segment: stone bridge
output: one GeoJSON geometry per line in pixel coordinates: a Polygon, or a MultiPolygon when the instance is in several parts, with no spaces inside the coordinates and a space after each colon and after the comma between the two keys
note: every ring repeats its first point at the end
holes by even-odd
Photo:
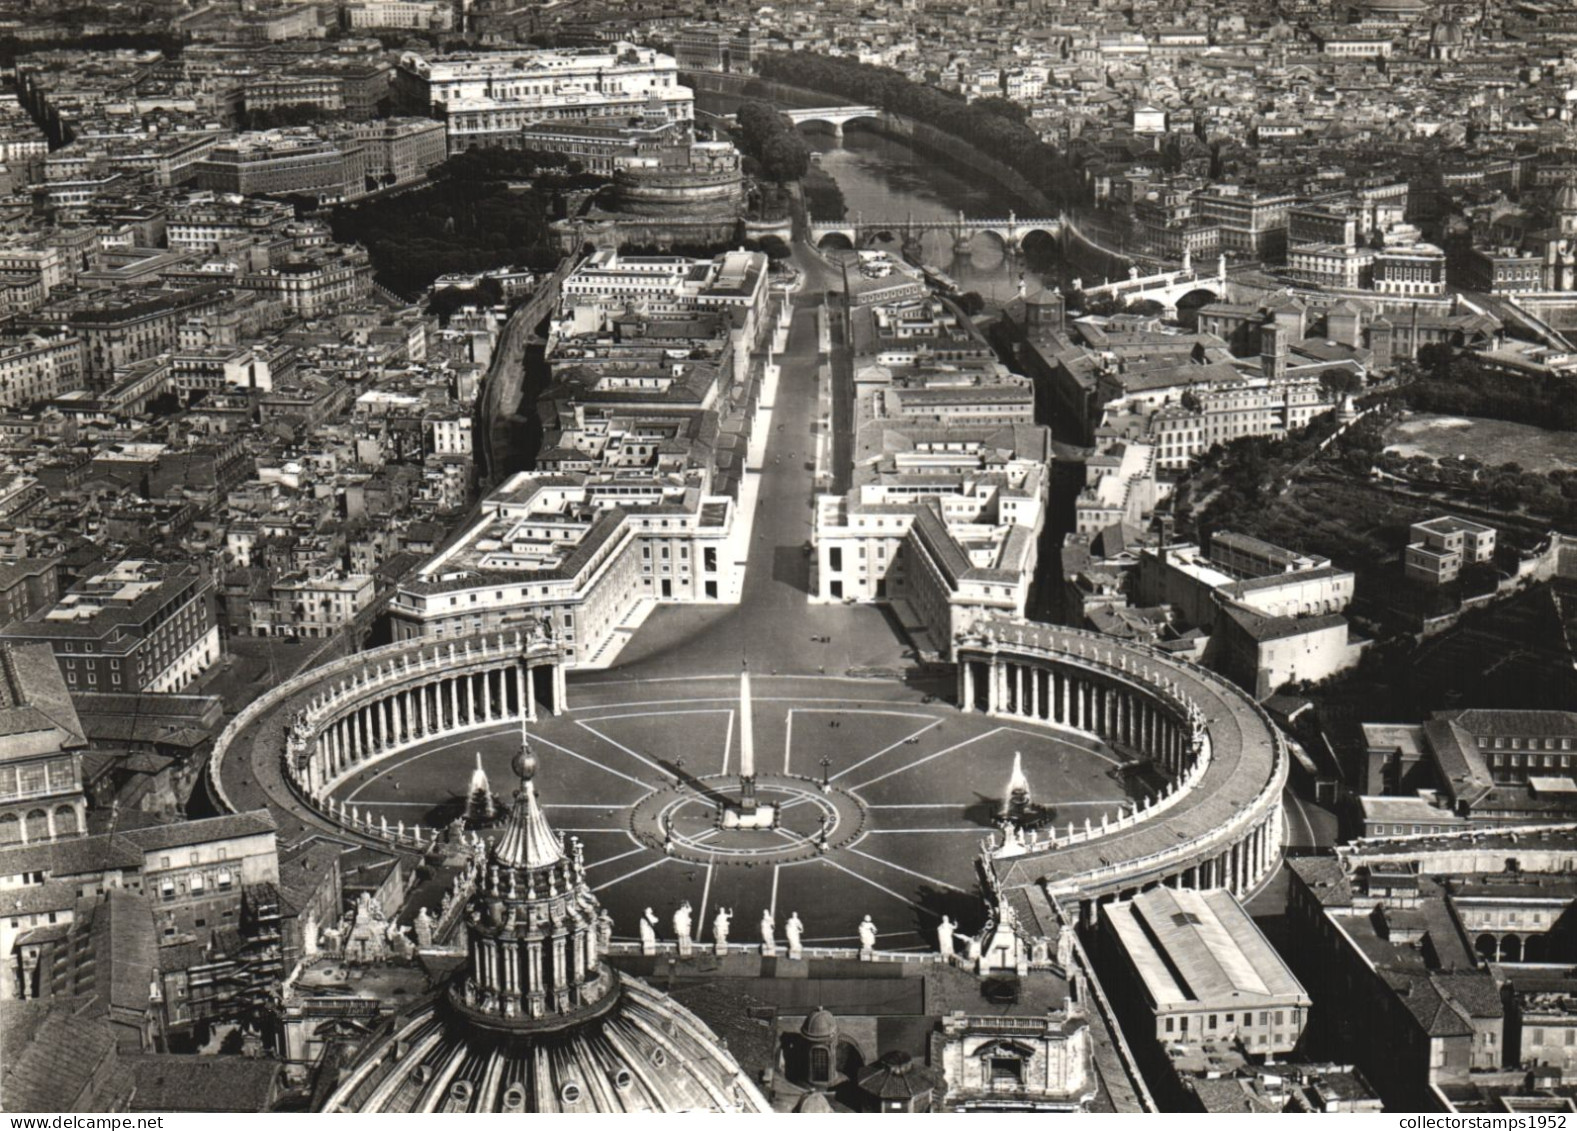
{"type": "Polygon", "coordinates": [[[809,123],[824,123],[830,125],[835,136],[839,138],[843,137],[843,128],[846,123],[857,119],[866,118],[880,119],[884,113],[881,109],[873,106],[836,106],[817,108],[785,110],[784,115],[797,126],[809,123]]]}
{"type": "Polygon", "coordinates": [[[1021,251],[1025,240],[1037,232],[1058,241],[1064,237],[1066,225],[1064,217],[1048,218],[1022,218],[1011,212],[1004,218],[969,218],[960,212],[956,217],[942,220],[918,220],[911,215],[904,219],[869,219],[857,213],[854,219],[834,222],[811,220],[809,228],[812,245],[821,246],[831,237],[840,237],[854,248],[866,247],[881,238],[900,241],[905,248],[917,246],[924,233],[940,231],[952,235],[956,252],[968,252],[970,241],[978,234],[994,236],[1007,252],[1021,251]]]}
{"type": "Polygon", "coordinates": [[[1206,301],[1218,301],[1226,297],[1227,270],[1225,257],[1219,258],[1215,275],[1204,275],[1194,269],[1190,255],[1185,252],[1180,269],[1141,276],[1137,267],[1131,267],[1128,278],[1092,287],[1085,287],[1082,280],[1073,280],[1073,291],[1082,291],[1087,300],[1111,300],[1122,304],[1150,300],[1158,302],[1174,317],[1180,300],[1197,293],[1208,297],[1206,301]]]}

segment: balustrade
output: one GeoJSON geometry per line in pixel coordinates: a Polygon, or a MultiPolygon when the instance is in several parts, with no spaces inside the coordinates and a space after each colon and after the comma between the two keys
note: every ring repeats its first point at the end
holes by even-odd
{"type": "MultiPolygon", "coordinates": [[[[1043,830],[997,850],[1004,856],[1045,857],[1052,873],[1058,851],[1116,834],[1176,809],[1204,784],[1216,760],[1203,702],[1234,717],[1245,749],[1263,733],[1268,751],[1265,779],[1252,801],[1222,827],[1212,828],[1162,851],[1082,871],[1064,882],[1067,893],[1160,872],[1159,881],[1187,882],[1199,886],[1228,886],[1241,896],[1273,868],[1279,855],[1281,824],[1280,796],[1287,772],[1285,742],[1267,715],[1238,688],[1203,668],[1177,669],[1177,661],[1150,650],[1081,631],[1011,624],[989,627],[983,637],[959,644],[960,704],[965,711],[983,707],[987,713],[1017,717],[1098,737],[1115,747],[1133,749],[1171,776],[1160,795],[1142,798],[1132,810],[1058,829],[1043,830]]],[[[982,847],[993,850],[992,837],[982,847]]]]}

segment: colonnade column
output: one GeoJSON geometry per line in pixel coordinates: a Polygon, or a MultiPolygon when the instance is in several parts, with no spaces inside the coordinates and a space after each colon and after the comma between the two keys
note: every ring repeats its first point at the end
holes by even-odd
{"type": "Polygon", "coordinates": [[[961,660],[961,676],[960,709],[971,712],[975,710],[975,683],[974,676],[975,662],[967,660],[961,660]]]}

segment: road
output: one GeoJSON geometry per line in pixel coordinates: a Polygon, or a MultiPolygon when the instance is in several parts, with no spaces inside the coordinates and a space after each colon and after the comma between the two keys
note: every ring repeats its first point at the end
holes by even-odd
{"type": "MultiPolygon", "coordinates": [[[[1328,848],[1338,842],[1338,819],[1334,813],[1315,803],[1299,797],[1289,785],[1283,796],[1284,842],[1290,854],[1303,854],[1314,848],[1328,848]]],[[[1284,859],[1276,870],[1246,900],[1246,907],[1264,929],[1279,943],[1289,892],[1287,865],[1284,859]]]]}
{"type": "MultiPolygon", "coordinates": [[[[841,274],[831,271],[815,256],[796,244],[794,261],[804,276],[804,285],[794,297],[794,316],[787,350],[777,358],[782,368],[765,457],[741,602],[735,606],[664,605],[654,611],[603,679],[675,677],[735,671],[745,659],[755,671],[808,674],[842,674],[851,668],[899,668],[906,643],[889,611],[872,605],[814,605],[807,603],[811,562],[807,550],[812,531],[819,364],[824,360],[818,348],[815,316],[828,288],[841,288],[841,274]],[[831,636],[825,645],[811,638],[831,636]]],[[[587,672],[575,681],[594,682],[599,678],[587,672]]]]}

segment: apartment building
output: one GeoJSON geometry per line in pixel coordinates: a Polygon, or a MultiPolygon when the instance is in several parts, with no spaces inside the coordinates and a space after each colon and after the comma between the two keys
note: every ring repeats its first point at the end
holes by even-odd
{"type": "Polygon", "coordinates": [[[51,606],[0,630],[0,642],[47,645],[53,652],[70,689],[100,691],[179,691],[220,658],[221,647],[213,610],[213,582],[195,566],[131,560],[109,564],[88,572],[51,606]]]}

